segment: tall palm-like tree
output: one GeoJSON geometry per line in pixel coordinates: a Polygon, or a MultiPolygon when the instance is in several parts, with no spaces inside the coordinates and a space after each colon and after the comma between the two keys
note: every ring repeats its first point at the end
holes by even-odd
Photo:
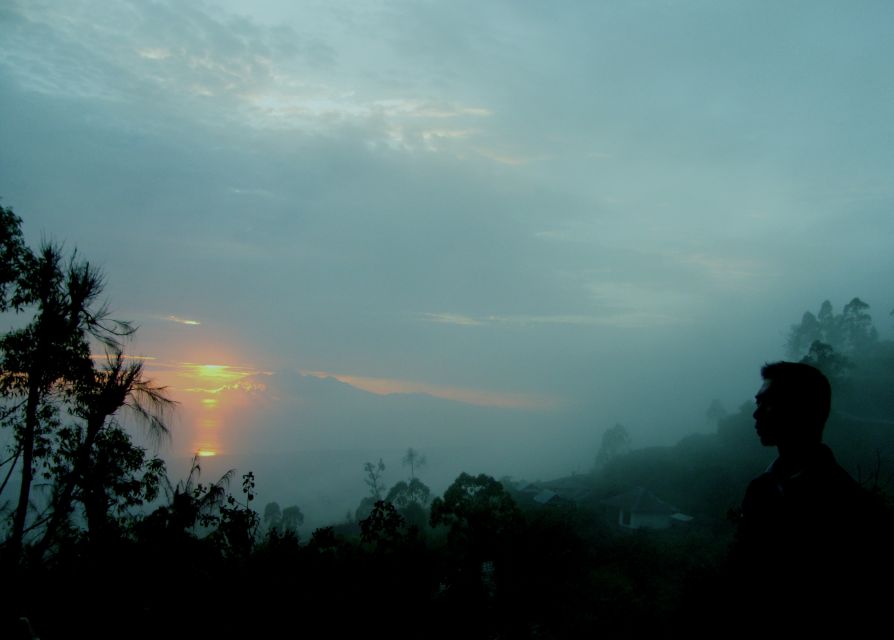
{"type": "MultiPolygon", "coordinates": [[[[105,527],[109,506],[117,497],[109,494],[113,485],[120,486],[144,465],[144,453],[119,426],[116,417],[122,410],[127,410],[146,426],[150,436],[159,441],[169,435],[166,418],[175,404],[166,394],[166,388],[156,385],[145,376],[142,361],[127,359],[121,349],[108,353],[102,367],[94,370],[92,376],[76,382],[72,390],[73,412],[84,424],[65,430],[60,454],[50,520],[39,546],[42,551],[51,543],[60,524],[66,520],[76,495],[84,505],[91,537],[99,536],[105,527]]],[[[148,470],[148,479],[154,481],[154,485],[134,485],[131,479],[129,489],[132,495],[142,489],[153,491],[164,468],[155,463],[148,470]]],[[[137,500],[137,495],[121,496],[132,501],[137,500]]]]}
{"type": "Polygon", "coordinates": [[[100,271],[74,254],[66,265],[60,245],[46,242],[37,254],[26,251],[21,255],[10,304],[17,311],[33,311],[32,320],[23,328],[5,333],[0,340],[0,395],[24,399],[22,415],[15,423],[15,445],[21,457],[21,482],[8,545],[10,556],[17,558],[22,547],[35,470],[51,452],[50,436],[58,421],[53,420],[57,407],[55,400],[70,398],[77,388],[93,379],[94,368],[90,353],[90,342],[93,338],[113,350],[120,350],[122,341],[135,330],[130,324],[110,320],[107,306],[99,301],[105,282],[100,271]]]}

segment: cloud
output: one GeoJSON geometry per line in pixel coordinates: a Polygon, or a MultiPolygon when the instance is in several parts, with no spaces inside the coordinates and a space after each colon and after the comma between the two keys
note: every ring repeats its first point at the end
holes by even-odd
{"type": "Polygon", "coordinates": [[[173,55],[168,49],[153,47],[139,49],[135,50],[140,57],[151,60],[164,60],[169,58],[173,55]]]}
{"type": "Polygon", "coordinates": [[[179,324],[191,326],[196,326],[201,325],[201,322],[197,320],[182,318],[178,316],[171,315],[161,317],[161,319],[179,324]]]}
{"type": "Polygon", "coordinates": [[[302,370],[301,374],[321,378],[331,378],[365,391],[379,395],[404,394],[423,394],[471,405],[524,410],[544,410],[556,407],[558,402],[555,398],[517,393],[499,392],[434,384],[418,381],[340,374],[322,371],[307,371],[302,370]]]}
{"type": "Polygon", "coordinates": [[[481,156],[500,164],[511,166],[520,166],[532,162],[534,158],[500,152],[486,148],[475,149],[481,156]]]}
{"type": "Polygon", "coordinates": [[[669,254],[673,259],[683,265],[692,266],[700,270],[711,278],[728,286],[735,284],[747,285],[752,280],[764,274],[765,270],[759,262],[755,260],[738,258],[731,256],[723,256],[697,252],[691,253],[681,253],[669,254]]]}
{"type": "MultiPolygon", "coordinates": [[[[272,371],[264,370],[249,366],[217,364],[207,364],[162,360],[154,357],[140,356],[126,356],[128,357],[147,361],[146,371],[156,377],[158,382],[178,393],[197,393],[214,395],[229,390],[256,391],[264,389],[263,378],[273,375],[272,371]]],[[[97,358],[105,356],[93,356],[97,358]]]]}
{"type": "Polygon", "coordinates": [[[428,321],[441,324],[449,324],[463,326],[478,326],[484,324],[484,321],[467,316],[458,314],[444,313],[423,313],[419,316],[428,321]]]}
{"type": "Polygon", "coordinates": [[[336,63],[338,47],[348,47],[333,30],[328,31],[322,22],[307,21],[302,33],[286,25],[266,26],[248,18],[198,3],[126,1],[104,3],[86,1],[79,12],[64,12],[51,3],[34,2],[13,5],[9,13],[16,28],[0,25],[0,65],[33,91],[64,97],[96,98],[139,105],[152,104],[156,117],[167,111],[203,124],[214,122],[266,130],[291,130],[311,135],[347,130],[397,149],[439,151],[448,139],[454,145],[475,136],[482,122],[494,115],[492,108],[475,102],[470,103],[412,83],[377,86],[365,74],[336,63]]]}
{"type": "Polygon", "coordinates": [[[429,322],[462,326],[496,326],[533,327],[546,325],[585,326],[608,326],[628,328],[643,328],[679,324],[684,320],[673,315],[643,311],[628,311],[626,312],[609,312],[597,315],[491,315],[476,317],[458,314],[442,313],[423,313],[418,316],[429,322]]]}
{"type": "Polygon", "coordinates": [[[487,319],[497,323],[520,325],[565,325],[588,326],[608,326],[634,328],[641,328],[674,324],[679,324],[681,320],[671,315],[641,311],[632,311],[624,313],[606,313],[602,315],[556,315],[534,316],[492,316],[487,319]]]}
{"type": "Polygon", "coordinates": [[[248,367],[234,365],[202,364],[183,362],[177,365],[175,372],[182,391],[215,394],[230,390],[255,391],[263,391],[265,387],[263,383],[248,378],[273,375],[271,371],[264,371],[248,367]]]}
{"type": "Polygon", "coordinates": [[[250,188],[230,187],[228,191],[234,195],[245,196],[253,196],[267,199],[276,197],[276,194],[269,190],[256,188],[250,188]]]}

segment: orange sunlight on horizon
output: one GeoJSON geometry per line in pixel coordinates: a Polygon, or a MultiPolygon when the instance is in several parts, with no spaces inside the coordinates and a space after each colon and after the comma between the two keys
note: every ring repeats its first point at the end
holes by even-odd
{"type": "Polygon", "coordinates": [[[167,362],[152,360],[147,362],[147,366],[156,382],[167,386],[175,400],[180,403],[178,410],[182,420],[182,435],[175,434],[175,450],[186,452],[203,457],[211,457],[231,451],[237,443],[232,427],[232,420],[235,410],[244,405],[244,399],[237,393],[230,392],[263,390],[266,386],[261,382],[246,379],[271,373],[243,365],[221,364],[229,359],[214,357],[202,362],[167,362]]]}
{"type": "Polygon", "coordinates": [[[553,408],[556,404],[556,400],[552,398],[519,393],[499,392],[432,384],[418,381],[339,374],[321,371],[313,371],[301,370],[301,374],[321,378],[332,378],[357,388],[377,395],[408,394],[420,393],[440,398],[473,405],[509,409],[532,410],[541,410],[553,408]]]}

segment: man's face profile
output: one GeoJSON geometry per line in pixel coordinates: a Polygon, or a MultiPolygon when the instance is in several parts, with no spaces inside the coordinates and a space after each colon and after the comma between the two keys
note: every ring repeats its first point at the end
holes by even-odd
{"type": "Polygon", "coordinates": [[[763,446],[777,446],[784,423],[778,390],[773,388],[772,381],[766,380],[755,396],[756,408],[753,414],[755,421],[755,429],[763,446]]]}

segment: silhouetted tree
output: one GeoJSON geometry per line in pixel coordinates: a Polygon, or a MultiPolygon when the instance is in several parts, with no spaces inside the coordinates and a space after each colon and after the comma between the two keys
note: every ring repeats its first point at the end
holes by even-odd
{"type": "Polygon", "coordinates": [[[406,453],[402,460],[403,466],[410,466],[410,478],[411,480],[415,479],[415,471],[426,464],[426,457],[410,447],[408,448],[406,453]]]}
{"type": "MultiPolygon", "coordinates": [[[[66,264],[60,247],[46,242],[37,255],[24,251],[18,265],[13,266],[17,271],[12,298],[6,299],[6,284],[3,285],[3,306],[10,306],[17,312],[31,311],[31,320],[25,327],[7,332],[0,340],[0,394],[14,403],[19,400],[17,417],[7,421],[13,428],[15,449],[21,457],[21,481],[9,541],[10,556],[17,558],[22,545],[31,498],[32,483],[36,470],[44,464],[53,450],[51,440],[60,423],[57,417],[59,403],[77,395],[77,388],[94,380],[94,366],[90,354],[90,338],[95,339],[114,351],[120,350],[121,341],[135,330],[129,324],[108,319],[108,307],[98,302],[104,287],[103,275],[87,262],[79,259],[75,253],[66,264]]],[[[4,224],[17,226],[16,219],[4,212],[4,224]]],[[[4,251],[17,244],[14,240],[4,242],[4,251]]]]}
{"type": "Polygon", "coordinates": [[[224,504],[230,483],[235,473],[233,469],[229,470],[215,482],[207,484],[199,482],[202,473],[198,455],[194,455],[187,478],[173,485],[165,478],[164,482],[168,503],[155,509],[147,518],[151,528],[167,530],[176,534],[192,533],[198,525],[211,525],[215,523],[219,509],[224,504]]]}
{"type": "Polygon", "coordinates": [[[499,482],[492,477],[482,474],[474,477],[463,472],[445,491],[443,498],[439,497],[432,502],[430,521],[432,526],[446,525],[450,530],[448,535],[452,544],[464,546],[469,545],[485,556],[495,550],[501,541],[521,523],[521,513],[513,499],[499,482]]]}
{"type": "Polygon", "coordinates": [[[281,524],[282,515],[282,511],[279,504],[275,502],[270,502],[265,506],[263,514],[263,523],[265,528],[269,531],[278,531],[281,524]]]}
{"type": "Polygon", "coordinates": [[[108,355],[103,367],[94,371],[92,376],[78,382],[73,389],[71,413],[83,421],[83,425],[72,425],[59,430],[58,444],[51,467],[54,483],[50,520],[39,546],[43,550],[51,543],[59,525],[69,516],[74,498],[84,505],[88,528],[92,537],[100,535],[107,524],[107,514],[112,506],[119,511],[154,500],[160,488],[159,482],[164,473],[164,464],[158,457],[147,460],[145,450],[135,445],[116,419],[120,409],[126,409],[147,426],[151,436],[159,439],[169,435],[164,419],[174,403],[165,394],[165,390],[144,377],[142,362],[126,360],[120,350],[108,355]]]}
{"type": "Polygon", "coordinates": [[[8,209],[0,206],[0,312],[9,310],[10,306],[15,307],[21,302],[16,295],[16,285],[20,280],[24,271],[25,261],[31,256],[24,242],[21,227],[21,219],[13,213],[12,209],[8,209]],[[12,288],[12,296],[8,295],[7,290],[12,288]]]}
{"type": "Polygon", "coordinates": [[[354,514],[354,519],[358,522],[368,517],[374,508],[375,503],[383,499],[386,487],[382,478],[385,468],[384,461],[380,458],[377,464],[370,462],[366,462],[363,467],[366,474],[364,482],[367,486],[370,494],[362,498],[354,514]]]}
{"type": "Polygon", "coordinates": [[[263,518],[263,522],[264,526],[268,532],[275,532],[279,534],[296,534],[299,526],[303,524],[304,520],[304,514],[298,506],[292,506],[281,509],[277,502],[270,502],[265,506],[263,518]]]}
{"type": "Polygon", "coordinates": [[[395,484],[388,493],[385,499],[387,502],[392,503],[399,508],[403,508],[413,503],[417,504],[421,506],[426,506],[431,498],[431,492],[428,486],[423,483],[418,479],[413,478],[409,483],[402,481],[395,484]]]}
{"type": "MultiPolygon", "coordinates": [[[[789,358],[795,359],[803,355],[809,348],[812,343],[821,339],[822,333],[820,322],[814,314],[808,311],[803,314],[800,324],[792,326],[790,330],[786,345],[786,352],[789,358]]],[[[830,302],[828,307],[832,308],[830,302]]]]}
{"type": "Polygon", "coordinates": [[[431,498],[431,492],[428,486],[423,483],[417,478],[413,478],[408,482],[400,481],[393,486],[384,500],[395,506],[406,521],[418,527],[423,527],[428,519],[427,506],[431,498]]]}
{"type": "Polygon", "coordinates": [[[282,510],[282,531],[285,533],[297,533],[297,528],[304,523],[304,515],[299,507],[293,505],[282,510]]]}
{"type": "Polygon", "coordinates": [[[873,325],[869,310],[870,306],[855,296],[843,309],[841,314],[836,314],[829,299],[823,302],[816,316],[809,312],[805,312],[800,323],[791,326],[786,345],[787,356],[794,360],[803,357],[818,340],[840,353],[852,354],[864,351],[877,342],[878,334],[873,325]]]}
{"type": "Polygon", "coordinates": [[[850,359],[836,352],[832,345],[816,340],[811,344],[808,353],[799,361],[820,369],[829,379],[834,388],[839,387],[847,374],[848,370],[852,368],[853,364],[850,359]]]}
{"type": "Polygon", "coordinates": [[[359,523],[361,531],[361,540],[365,543],[375,544],[380,547],[395,543],[401,536],[406,523],[397,511],[394,505],[386,501],[381,500],[376,502],[369,516],[359,523]]]}
{"type": "Polygon", "coordinates": [[[878,333],[873,324],[872,318],[869,313],[870,305],[855,296],[843,309],[841,317],[842,330],[845,343],[851,353],[862,352],[871,347],[878,339],[878,333]]]}
{"type": "Polygon", "coordinates": [[[613,459],[621,455],[630,451],[631,441],[630,435],[625,427],[618,423],[613,427],[606,430],[603,434],[600,448],[596,457],[596,463],[598,467],[606,464],[613,459]]]}
{"type": "Polygon", "coordinates": [[[235,470],[230,470],[214,483],[206,484],[198,482],[202,472],[196,455],[187,478],[172,486],[167,482],[168,503],[156,509],[139,524],[138,529],[147,537],[157,539],[166,538],[176,541],[194,539],[199,529],[207,534],[205,540],[224,556],[244,559],[252,553],[261,517],[250,506],[255,497],[255,479],[252,471],[242,475],[242,501],[228,492],[235,470]]]}
{"type": "Polygon", "coordinates": [[[382,499],[385,488],[382,478],[385,468],[384,461],[380,458],[379,462],[375,464],[368,462],[364,464],[364,470],[368,476],[364,480],[369,489],[371,497],[378,501],[382,499]]]}
{"type": "Polygon", "coordinates": [[[244,497],[241,501],[231,494],[226,496],[225,500],[219,505],[219,514],[213,522],[218,526],[211,535],[221,546],[226,555],[239,558],[247,558],[253,549],[260,521],[260,515],[251,508],[251,503],[255,497],[255,478],[253,472],[249,471],[242,476],[242,493],[244,497]]]}

